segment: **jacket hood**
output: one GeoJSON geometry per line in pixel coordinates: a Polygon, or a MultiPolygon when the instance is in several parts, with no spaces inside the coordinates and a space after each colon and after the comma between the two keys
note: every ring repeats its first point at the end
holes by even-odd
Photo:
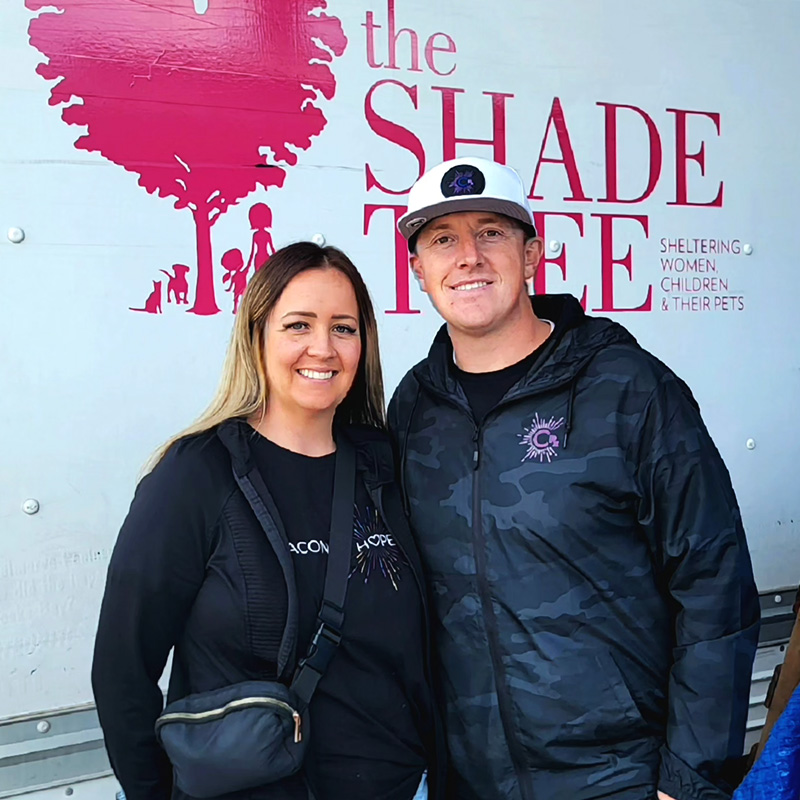
{"type": "MultiPolygon", "coordinates": [[[[542,356],[508,396],[512,397],[532,391],[541,391],[573,381],[582,369],[599,351],[612,344],[624,344],[637,345],[635,338],[622,326],[606,318],[587,316],[576,298],[570,294],[540,295],[531,297],[532,308],[538,318],[553,321],[557,335],[551,337],[542,356]]],[[[427,358],[413,369],[415,377],[424,385],[441,394],[456,397],[464,393],[449,366],[453,363],[453,347],[446,323],[438,331],[427,358]]]]}
{"type": "Polygon", "coordinates": [[[364,425],[350,425],[342,431],[352,442],[357,452],[357,467],[363,474],[363,478],[368,487],[376,487],[393,482],[395,478],[395,465],[394,454],[390,438],[386,432],[377,428],[364,425]]]}

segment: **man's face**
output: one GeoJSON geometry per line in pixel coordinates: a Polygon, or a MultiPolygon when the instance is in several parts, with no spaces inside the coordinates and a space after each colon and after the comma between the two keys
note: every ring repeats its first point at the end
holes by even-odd
{"type": "Polygon", "coordinates": [[[530,308],[525,281],[533,277],[542,254],[541,239],[525,240],[525,233],[509,218],[495,213],[468,211],[450,214],[433,220],[418,235],[416,253],[411,258],[411,267],[437,310],[452,329],[473,335],[501,330],[516,320],[519,312],[530,308]]]}

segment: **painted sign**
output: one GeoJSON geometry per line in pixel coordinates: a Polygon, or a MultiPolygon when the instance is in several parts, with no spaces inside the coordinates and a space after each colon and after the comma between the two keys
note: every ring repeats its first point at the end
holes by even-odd
{"type": "MultiPolygon", "coordinates": [[[[379,311],[386,384],[390,389],[425,352],[440,321],[410,275],[405,241],[394,229],[412,182],[427,168],[456,155],[479,154],[514,166],[525,181],[547,255],[531,290],[573,293],[590,313],[614,316],[689,382],[735,481],[762,590],[798,583],[800,507],[793,475],[798,443],[794,418],[800,384],[800,334],[793,323],[799,287],[792,213],[798,165],[791,132],[800,122],[798,4],[680,0],[643,3],[508,0],[500,10],[477,0],[326,0],[9,0],[0,6],[0,233],[0,365],[5,385],[0,397],[0,621],[4,635],[0,643],[0,717],[89,700],[88,666],[107,559],[142,465],[155,447],[198,415],[213,393],[234,314],[249,279],[287,242],[317,236],[346,250],[364,274],[379,311]],[[38,500],[38,514],[23,513],[25,500],[38,500]]],[[[520,439],[518,459],[556,463],[563,433],[558,420],[536,418],[520,439]]]]}

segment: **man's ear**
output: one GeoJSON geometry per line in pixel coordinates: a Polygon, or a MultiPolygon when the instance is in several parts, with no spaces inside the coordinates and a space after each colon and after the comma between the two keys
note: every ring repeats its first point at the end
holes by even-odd
{"type": "Polygon", "coordinates": [[[543,240],[539,237],[533,237],[526,240],[524,247],[524,276],[526,280],[534,279],[543,255],[544,247],[543,240]]]}
{"type": "Polygon", "coordinates": [[[410,259],[410,266],[412,271],[418,282],[420,288],[423,292],[427,293],[424,277],[424,275],[419,257],[415,254],[411,254],[410,259]]]}

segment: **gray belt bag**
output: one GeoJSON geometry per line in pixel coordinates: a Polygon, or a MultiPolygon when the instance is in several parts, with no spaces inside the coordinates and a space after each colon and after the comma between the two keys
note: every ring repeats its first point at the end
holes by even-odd
{"type": "MultiPolygon", "coordinates": [[[[340,642],[352,546],[355,479],[355,454],[351,444],[340,435],[337,446],[328,561],[322,602],[318,617],[319,626],[305,658],[300,661],[290,686],[270,681],[248,681],[185,697],[168,704],[156,722],[156,736],[172,763],[176,787],[188,795],[199,798],[210,798],[275,782],[292,775],[300,770],[310,736],[309,703],[340,642]]],[[[268,513],[253,483],[263,484],[257,471],[239,475],[234,465],[234,475],[274,548],[289,548],[264,517],[268,513]]]]}

